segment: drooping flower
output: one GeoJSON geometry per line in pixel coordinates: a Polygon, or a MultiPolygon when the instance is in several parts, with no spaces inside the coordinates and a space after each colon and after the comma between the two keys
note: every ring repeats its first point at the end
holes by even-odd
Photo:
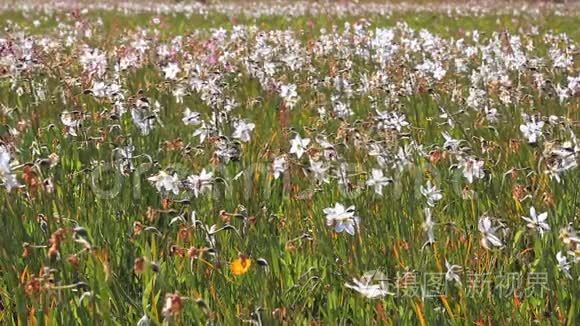
{"type": "Polygon", "coordinates": [[[162,309],[162,314],[164,318],[169,319],[176,316],[180,314],[183,308],[183,304],[181,296],[177,292],[172,294],[167,292],[165,299],[165,303],[162,309]]]}

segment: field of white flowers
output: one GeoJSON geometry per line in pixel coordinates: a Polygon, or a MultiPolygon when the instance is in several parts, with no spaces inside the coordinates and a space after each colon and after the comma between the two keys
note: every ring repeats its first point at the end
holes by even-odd
{"type": "Polygon", "coordinates": [[[543,3],[459,3],[250,2],[35,1],[0,3],[0,324],[5,325],[393,325],[479,325],[580,324],[580,308],[580,141],[580,5],[543,3]]]}

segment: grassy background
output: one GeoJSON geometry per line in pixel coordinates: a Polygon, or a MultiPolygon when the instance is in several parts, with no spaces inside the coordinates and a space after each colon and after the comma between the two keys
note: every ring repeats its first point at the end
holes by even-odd
{"type": "MultiPolygon", "coordinates": [[[[98,135],[98,128],[107,128],[108,121],[93,119],[88,133],[73,142],[57,129],[39,131],[51,123],[58,124],[58,113],[72,105],[56,97],[37,104],[31,96],[17,96],[6,81],[0,81],[0,100],[3,105],[19,108],[12,117],[2,115],[2,123],[10,125],[21,119],[30,120],[30,127],[22,133],[20,147],[26,149],[36,142],[61,155],[60,165],[51,174],[56,188],[53,194],[38,192],[26,197],[23,191],[1,192],[0,265],[0,324],[28,323],[58,325],[133,325],[145,313],[158,323],[165,294],[177,291],[188,298],[177,323],[187,325],[212,319],[216,324],[236,324],[252,318],[252,312],[261,307],[263,324],[363,324],[374,323],[382,324],[470,324],[477,323],[528,324],[535,320],[573,325],[578,321],[578,282],[561,277],[555,269],[554,255],[562,248],[554,231],[541,240],[520,227],[506,249],[501,254],[480,249],[477,218],[490,211],[511,225],[522,226],[520,216],[528,211],[511,198],[511,185],[496,177],[486,184],[474,185],[479,198],[465,201],[448,194],[435,211],[438,241],[431,249],[420,251],[425,236],[421,226],[423,217],[416,192],[406,190],[399,198],[388,191],[383,199],[366,192],[356,198],[347,198],[332,184],[308,201],[282,195],[282,183],[261,175],[254,175],[256,195],[246,199],[247,184],[233,183],[232,195],[223,199],[198,198],[187,205],[174,203],[170,208],[188,213],[194,210],[207,224],[219,223],[218,210],[234,211],[242,204],[257,220],[243,239],[230,232],[217,235],[223,264],[195,262],[192,269],[188,260],[169,256],[170,245],[201,246],[205,243],[199,231],[182,240],[176,226],[168,226],[175,213],[162,213],[153,221],[147,220],[147,208],[161,209],[161,197],[141,175],[142,192],[136,198],[133,178],[125,178],[121,194],[112,200],[100,198],[90,189],[90,174],[82,172],[94,160],[109,160],[112,148],[120,144],[122,136],[131,134],[138,153],[150,153],[162,168],[177,161],[197,172],[209,162],[209,153],[195,158],[164,150],[163,141],[179,138],[193,143],[192,130],[181,125],[182,107],[188,106],[208,115],[211,111],[195,96],[187,96],[183,105],[177,105],[154,68],[145,66],[128,76],[128,92],[135,95],[140,90],[163,105],[162,118],[167,128],[157,128],[149,137],[141,137],[127,116],[122,121],[122,132],[109,134],[101,145],[87,140],[98,135]],[[467,267],[475,273],[517,273],[522,278],[534,271],[547,271],[550,276],[546,295],[521,297],[492,295],[472,296],[463,289],[453,289],[449,296],[423,300],[414,296],[396,296],[377,301],[366,299],[343,287],[343,283],[367,270],[381,268],[393,277],[409,268],[419,271],[445,272],[444,259],[467,267]],[[28,257],[21,257],[23,242],[45,244],[57,227],[71,228],[74,224],[58,218],[73,219],[87,229],[94,252],[81,254],[78,267],[67,263],[66,257],[80,249],[73,241],[63,243],[61,261],[48,259],[44,250],[36,250],[28,257]],[[26,295],[22,281],[45,266],[57,269],[60,284],[86,283],[94,295],[80,301],[80,292],[67,290],[48,292],[32,298],[26,295]],[[356,237],[336,236],[325,224],[322,210],[337,201],[355,205],[362,220],[362,233],[356,237]],[[248,274],[233,278],[226,264],[240,253],[264,258],[271,264],[267,271],[254,265],[248,274]],[[148,270],[137,276],[133,271],[134,258],[145,256],[159,263],[159,273],[148,270]],[[135,220],[160,229],[162,236],[147,231],[138,236],[131,234],[135,220]],[[289,247],[286,243],[307,231],[314,237],[289,247]],[[47,216],[48,230],[42,230],[37,220],[38,213],[47,216]],[[208,309],[195,302],[202,298],[208,309]],[[265,192],[265,183],[272,187],[272,192],[265,192]]],[[[488,33],[505,30],[516,33],[537,24],[543,31],[566,32],[576,41],[580,36],[578,16],[495,16],[450,18],[444,15],[421,13],[389,17],[367,16],[373,26],[389,26],[403,20],[416,29],[425,28],[444,37],[462,37],[467,30],[477,29],[488,33]]],[[[305,42],[319,34],[319,29],[356,21],[361,17],[229,17],[225,15],[189,16],[177,14],[163,18],[166,27],[161,30],[161,40],[211,27],[231,28],[234,23],[254,24],[263,29],[294,29],[305,42]]],[[[260,160],[266,143],[283,150],[287,147],[274,110],[280,100],[272,94],[263,94],[256,82],[244,76],[232,82],[232,90],[242,103],[255,96],[265,97],[259,106],[242,114],[258,124],[251,143],[244,145],[243,161],[228,165],[219,175],[230,176],[260,160]]],[[[578,215],[578,172],[573,172],[562,185],[556,187],[543,175],[523,181],[534,188],[534,204],[548,191],[556,201],[549,209],[551,226],[563,226],[578,215]]],[[[120,35],[149,24],[152,14],[125,15],[109,12],[91,12],[88,19],[102,18],[104,31],[87,42],[104,49],[111,49],[120,35]]],[[[438,107],[428,95],[417,95],[404,99],[405,112],[414,128],[413,137],[428,143],[442,142],[437,126],[425,118],[435,115],[438,107]]],[[[14,21],[34,35],[58,32],[56,18],[70,22],[63,14],[43,15],[1,12],[0,22],[14,21]],[[29,24],[33,19],[42,19],[38,28],[29,24]]],[[[539,149],[529,148],[499,161],[490,171],[497,176],[516,165],[535,166],[539,149]]],[[[69,91],[76,107],[94,115],[101,111],[104,104],[82,94],[82,87],[75,86],[69,91]]],[[[566,107],[550,99],[539,109],[544,113],[564,114],[573,120],[579,120],[578,102],[566,107]]],[[[64,76],[79,70],[77,66],[56,68],[48,77],[49,96],[57,94],[64,76]]],[[[316,110],[304,109],[292,114],[290,125],[302,130],[316,121],[316,110]]],[[[465,137],[492,137],[489,130],[476,127],[476,115],[465,119],[465,137]]],[[[518,130],[506,126],[495,140],[506,154],[509,138],[519,138],[518,130]]],[[[351,103],[358,117],[366,117],[369,101],[360,98],[351,103]]],[[[362,171],[374,166],[353,150],[349,158],[362,171]]],[[[403,189],[414,189],[414,180],[410,174],[402,176],[403,189]]],[[[297,192],[308,189],[309,181],[293,178],[297,192]]],[[[513,121],[519,121],[520,107],[505,111],[513,121]]],[[[34,159],[27,149],[18,154],[21,163],[34,159]]],[[[305,104],[315,100],[317,94],[305,94],[305,104]]],[[[452,195],[451,184],[443,183],[440,188],[452,195]]],[[[324,127],[330,132],[337,131],[338,122],[324,127]]],[[[444,179],[448,178],[446,166],[438,171],[444,179]]],[[[30,76],[33,81],[46,76],[30,76]]]]}

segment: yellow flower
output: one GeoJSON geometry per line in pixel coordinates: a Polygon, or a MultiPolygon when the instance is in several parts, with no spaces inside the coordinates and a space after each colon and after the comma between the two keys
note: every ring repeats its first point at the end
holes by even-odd
{"type": "Polygon", "coordinates": [[[241,255],[240,256],[231,262],[230,266],[231,272],[236,276],[242,275],[246,273],[249,269],[251,265],[251,261],[247,256],[241,255]]]}

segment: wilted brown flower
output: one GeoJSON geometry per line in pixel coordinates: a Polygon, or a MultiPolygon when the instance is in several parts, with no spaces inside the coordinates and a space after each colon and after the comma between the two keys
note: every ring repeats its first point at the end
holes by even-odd
{"type": "Polygon", "coordinates": [[[41,182],[40,181],[38,177],[36,172],[33,170],[33,166],[25,165],[23,168],[23,179],[27,186],[33,191],[37,190],[37,189],[41,182]]]}
{"type": "Polygon", "coordinates": [[[27,282],[25,286],[25,291],[28,296],[33,297],[38,293],[41,291],[42,285],[39,279],[36,278],[34,274],[33,274],[27,282]]]}
{"type": "Polygon", "coordinates": [[[153,222],[157,220],[159,216],[159,212],[155,209],[151,207],[148,207],[146,213],[146,217],[149,222],[153,222]]]}
{"type": "Polygon", "coordinates": [[[545,205],[549,207],[554,207],[555,203],[554,197],[551,193],[547,192],[544,192],[542,195],[542,199],[545,205]]]}
{"type": "Polygon", "coordinates": [[[179,238],[184,241],[185,241],[191,237],[193,233],[192,234],[192,229],[184,226],[182,226],[179,231],[178,234],[179,238]]]}
{"type": "Polygon", "coordinates": [[[161,204],[163,209],[166,210],[171,206],[172,202],[173,201],[169,198],[163,198],[161,204]]]}
{"type": "Polygon", "coordinates": [[[232,214],[225,211],[226,210],[221,210],[219,214],[221,219],[224,223],[230,223],[232,215],[232,214]]]}
{"type": "Polygon", "coordinates": [[[518,152],[521,144],[521,141],[517,139],[510,139],[509,142],[509,148],[512,153],[514,153],[518,152]]]}
{"type": "Polygon", "coordinates": [[[528,191],[526,187],[522,185],[517,184],[512,187],[512,196],[516,201],[520,202],[525,199],[528,195],[528,191]]]}
{"type": "Polygon", "coordinates": [[[168,151],[177,151],[182,150],[184,146],[183,141],[181,138],[176,138],[178,139],[170,140],[165,142],[165,149],[168,151]]]}
{"type": "Polygon", "coordinates": [[[183,304],[182,299],[179,294],[178,292],[171,294],[166,294],[164,308],[163,306],[162,313],[165,318],[166,318],[178,315],[181,311],[183,307],[183,304]]]}
{"type": "Polygon", "coordinates": [[[133,268],[135,273],[137,274],[141,274],[144,270],[145,266],[145,260],[143,257],[139,257],[135,259],[133,268]]]}
{"type": "Polygon", "coordinates": [[[79,263],[78,255],[75,254],[68,256],[67,260],[70,264],[76,267],[79,263]]]}
{"type": "Polygon", "coordinates": [[[66,233],[66,230],[62,228],[59,228],[52,234],[49,240],[49,246],[48,255],[50,258],[54,258],[57,256],[60,249],[60,244],[66,233]]]}
{"type": "Polygon", "coordinates": [[[23,250],[22,257],[24,257],[25,258],[29,256],[31,252],[30,244],[26,242],[22,244],[23,250]]]}
{"type": "Polygon", "coordinates": [[[138,236],[142,233],[143,229],[143,225],[139,221],[135,221],[133,224],[133,234],[134,236],[138,236]]]}
{"type": "Polygon", "coordinates": [[[429,154],[429,159],[430,163],[435,164],[437,164],[443,157],[443,153],[441,150],[435,149],[437,150],[432,150],[429,154]]]}
{"type": "Polygon", "coordinates": [[[185,248],[180,247],[176,245],[172,245],[170,248],[170,255],[173,256],[184,257],[187,251],[185,248]]]}

